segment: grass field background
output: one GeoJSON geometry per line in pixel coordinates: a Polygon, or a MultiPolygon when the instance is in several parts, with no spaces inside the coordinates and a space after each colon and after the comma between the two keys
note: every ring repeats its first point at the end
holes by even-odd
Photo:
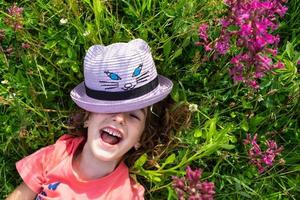
{"type": "Polygon", "coordinates": [[[174,83],[172,98],[178,103],[188,104],[192,113],[192,125],[190,129],[176,133],[177,145],[166,149],[164,157],[150,158],[145,155],[138,160],[133,170],[139,180],[146,188],[146,199],[176,199],[177,195],[172,185],[172,176],[184,177],[186,167],[203,169],[201,180],[213,182],[215,187],[214,199],[300,199],[300,129],[299,125],[300,105],[299,101],[300,93],[299,66],[300,52],[300,0],[291,0],[286,3],[288,10],[284,17],[279,19],[279,28],[272,33],[280,36],[277,55],[272,60],[284,62],[285,67],[266,74],[259,82],[260,88],[255,90],[242,83],[235,84],[228,72],[231,66],[230,59],[239,53],[238,48],[232,48],[230,52],[215,59],[211,57],[212,52],[206,52],[202,46],[196,46],[199,25],[205,23],[210,24],[209,40],[215,38],[220,32],[220,26],[215,21],[225,15],[229,7],[221,0],[179,0],[175,1],[139,0],[126,1],[70,0],[39,0],[35,1],[21,0],[15,3],[0,0],[0,158],[0,199],[5,198],[21,181],[14,167],[16,161],[42,147],[53,143],[60,136],[66,132],[66,124],[69,111],[75,106],[69,96],[70,90],[83,80],[82,61],[88,47],[94,44],[108,44],[142,38],[149,43],[159,73],[171,78],[174,83]],[[284,148],[271,165],[263,173],[259,173],[255,165],[249,163],[248,149],[242,144],[247,135],[257,134],[257,143],[265,150],[264,143],[269,140],[276,141],[277,145],[284,148]],[[9,11],[15,5],[15,12],[9,11]]]}

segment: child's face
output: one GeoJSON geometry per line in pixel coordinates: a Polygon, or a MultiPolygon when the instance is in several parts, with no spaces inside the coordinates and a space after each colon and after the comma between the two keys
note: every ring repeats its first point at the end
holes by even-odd
{"type": "Polygon", "coordinates": [[[122,113],[111,113],[107,114],[101,113],[91,113],[88,120],[86,121],[86,125],[88,129],[88,136],[86,144],[93,156],[98,159],[104,161],[117,161],[121,160],[123,155],[130,150],[134,146],[139,144],[139,140],[144,130],[147,113],[147,109],[146,108],[138,110],[122,113]]]}

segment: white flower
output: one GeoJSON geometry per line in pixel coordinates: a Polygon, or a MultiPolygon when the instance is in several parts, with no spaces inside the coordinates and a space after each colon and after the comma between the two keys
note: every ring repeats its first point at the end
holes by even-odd
{"type": "Polygon", "coordinates": [[[68,19],[64,18],[63,17],[60,21],[60,25],[63,25],[67,23],[68,21],[68,19]]]}
{"type": "Polygon", "coordinates": [[[1,84],[8,84],[8,80],[3,80],[2,82],[1,80],[1,84]]]}
{"type": "Polygon", "coordinates": [[[264,100],[261,94],[260,93],[257,99],[258,102],[260,102],[264,100]]]}
{"type": "Polygon", "coordinates": [[[84,32],[83,35],[84,36],[86,36],[90,34],[90,30],[89,32],[88,30],[84,32]]]}
{"type": "Polygon", "coordinates": [[[189,111],[194,112],[196,112],[198,109],[198,105],[196,104],[191,103],[190,105],[189,103],[189,111]]]}

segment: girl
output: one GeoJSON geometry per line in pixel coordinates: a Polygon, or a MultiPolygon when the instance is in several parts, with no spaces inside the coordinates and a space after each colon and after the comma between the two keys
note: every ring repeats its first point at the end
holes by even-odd
{"type": "MultiPolygon", "coordinates": [[[[157,73],[149,47],[146,42],[140,39],[136,39],[126,43],[116,43],[108,46],[96,45],[89,48],[84,60],[84,81],[71,91],[71,98],[83,110],[73,115],[69,120],[73,128],[71,132],[81,136],[64,135],[54,144],[39,150],[16,163],[17,170],[24,181],[7,199],[81,199],[101,199],[105,200],[124,199],[144,199],[144,188],[130,177],[128,169],[141,154],[153,150],[157,143],[168,142],[168,135],[174,124],[168,114],[169,99],[163,101],[171,91],[173,85],[171,81],[157,73]],[[161,101],[165,104],[156,104],[161,101]]],[[[177,121],[183,120],[177,117],[177,121]]]]}

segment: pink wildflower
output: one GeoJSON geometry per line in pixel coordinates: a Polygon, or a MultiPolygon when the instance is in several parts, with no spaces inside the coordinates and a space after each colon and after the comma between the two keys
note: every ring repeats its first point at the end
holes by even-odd
{"type": "Polygon", "coordinates": [[[1,29],[0,30],[0,41],[4,39],[5,35],[5,31],[1,29]]]}
{"type": "Polygon", "coordinates": [[[193,170],[188,166],[186,169],[186,174],[185,176],[180,178],[175,176],[172,177],[173,181],[173,186],[177,194],[178,199],[183,200],[187,199],[192,200],[213,200],[213,196],[215,193],[214,189],[215,189],[214,183],[206,181],[202,182],[200,180],[202,172],[202,170],[200,169],[193,170]]]}
{"type": "Polygon", "coordinates": [[[259,79],[272,70],[276,68],[280,68],[284,67],[280,62],[274,65],[272,56],[276,56],[277,52],[276,46],[279,44],[279,35],[272,35],[271,31],[278,29],[278,16],[283,17],[288,8],[282,5],[286,1],[272,0],[225,0],[225,2],[228,6],[228,14],[220,20],[221,28],[220,36],[213,41],[208,41],[207,33],[208,25],[204,24],[199,26],[199,38],[206,51],[216,50],[214,52],[213,58],[218,58],[218,55],[223,55],[229,52],[232,41],[235,41],[235,45],[240,51],[239,55],[246,55],[249,57],[235,56],[231,61],[232,67],[229,72],[235,82],[240,81],[255,89],[259,89],[259,79]],[[232,30],[232,27],[236,27],[240,30],[232,30]]]}
{"type": "Polygon", "coordinates": [[[23,8],[15,6],[17,5],[15,3],[12,7],[8,8],[8,11],[9,15],[14,16],[21,16],[23,11],[23,8]]]}
{"type": "Polygon", "coordinates": [[[9,8],[8,9],[8,14],[12,17],[5,19],[6,24],[7,24],[12,27],[15,31],[21,30],[23,27],[23,16],[22,18],[23,8],[21,7],[17,7],[15,3],[9,8]]]}
{"type": "Polygon", "coordinates": [[[283,149],[283,146],[282,146],[278,148],[276,142],[272,140],[267,140],[265,144],[266,144],[267,148],[265,151],[262,151],[260,146],[257,143],[257,134],[254,135],[252,140],[250,134],[247,134],[247,138],[243,141],[245,146],[250,146],[250,149],[248,149],[248,154],[250,161],[250,163],[256,166],[258,170],[259,173],[263,173],[268,167],[272,166],[274,162],[276,157],[280,154],[283,149]]]}
{"type": "Polygon", "coordinates": [[[274,68],[280,69],[284,68],[284,64],[283,63],[279,61],[278,63],[274,65],[274,68]]]}
{"type": "Polygon", "coordinates": [[[22,43],[22,48],[26,49],[30,48],[30,44],[26,43],[22,43]]]}
{"type": "Polygon", "coordinates": [[[199,38],[200,38],[206,42],[207,44],[208,40],[208,37],[207,32],[208,24],[203,24],[199,26],[199,31],[198,29],[199,36],[198,34],[199,38]]]}

